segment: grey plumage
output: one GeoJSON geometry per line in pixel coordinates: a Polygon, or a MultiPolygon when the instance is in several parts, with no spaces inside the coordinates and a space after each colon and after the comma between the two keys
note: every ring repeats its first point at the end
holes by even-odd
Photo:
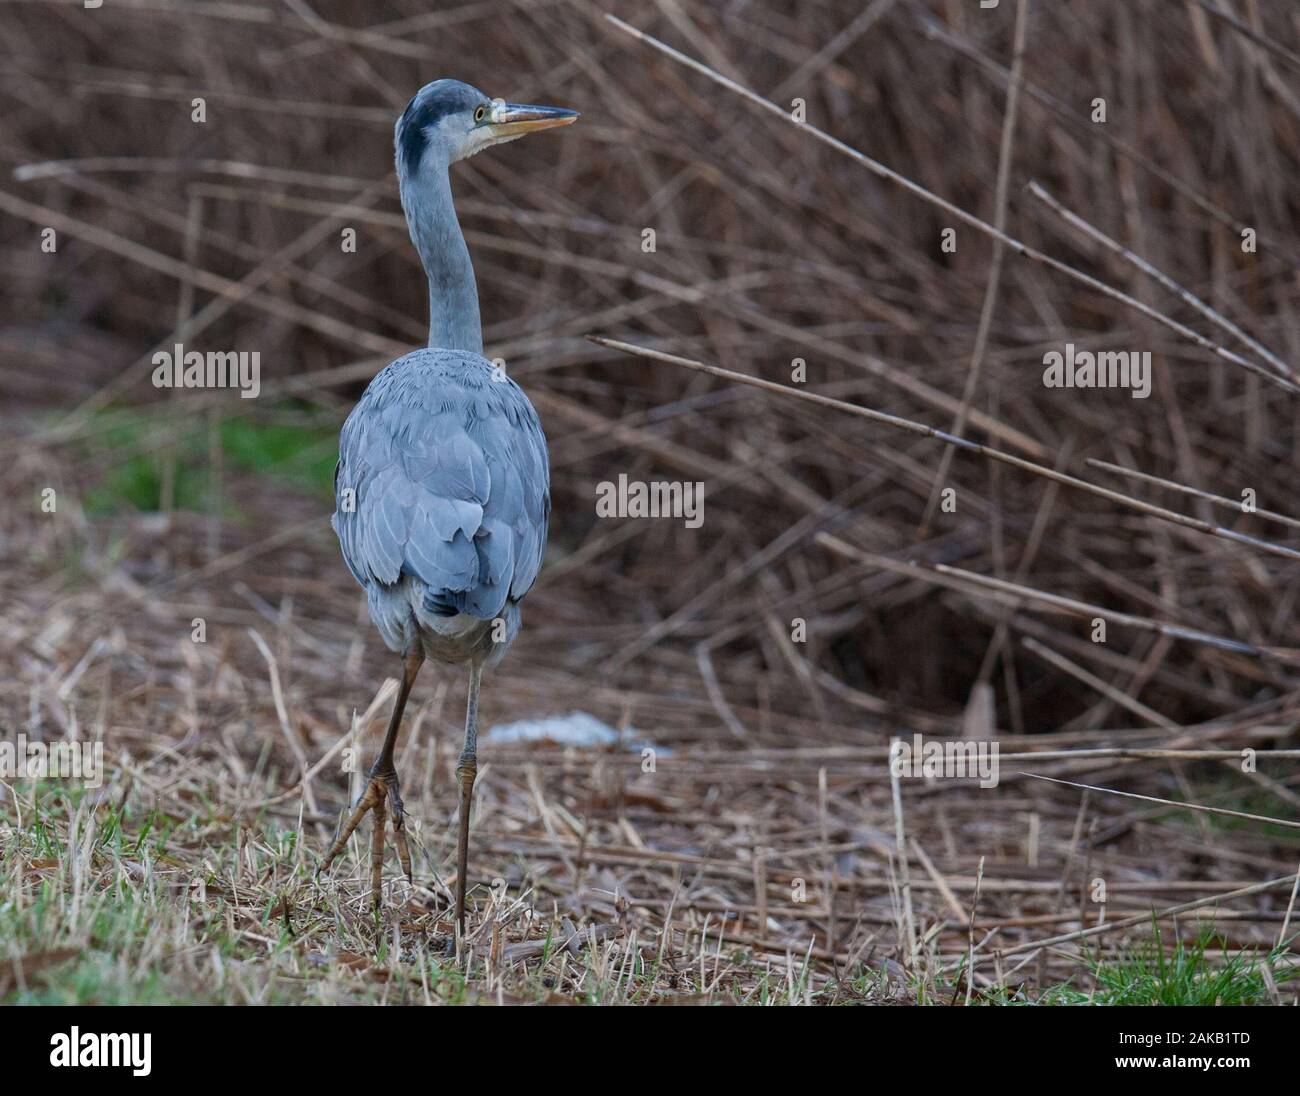
{"type": "Polygon", "coordinates": [[[490,666],[502,657],[519,628],[518,602],[534,583],[545,549],[550,506],[547,446],[535,411],[521,389],[483,356],[476,279],[452,201],[448,166],[504,138],[489,133],[492,124],[469,125],[477,109],[497,106],[474,87],[452,80],[438,80],[421,89],[398,120],[394,136],[400,196],[412,238],[429,279],[430,345],[394,361],[375,377],[343,427],[336,481],[336,511],[332,519],[348,568],[366,591],[371,617],[390,649],[402,653],[419,637],[429,656],[445,662],[481,660],[490,666]]]}
{"type": "Polygon", "coordinates": [[[536,412],[521,389],[483,355],[476,277],[451,198],[450,164],[522,134],[573,122],[576,111],[505,103],[457,81],[442,80],[427,85],[413,98],[394,129],[401,204],[429,282],[429,345],[393,361],[374,378],[343,426],[335,480],[336,510],[331,520],[347,567],[367,594],[368,612],[388,647],[402,656],[404,672],[383,744],[364,793],[322,860],[321,871],[333,863],[366,813],[375,812],[371,883],[374,906],[380,905],[384,831],[388,815],[405,875],[411,880],[413,870],[394,755],[403,709],[424,659],[470,665],[464,742],[457,768],[460,796],[457,851],[456,924],[464,932],[470,814],[476,770],[477,704],[483,668],[501,660],[520,628],[519,603],[537,578],[546,546],[550,496],[547,446],[536,412]]]}
{"type": "Polygon", "coordinates": [[[545,550],[550,503],[547,447],[536,413],[522,390],[481,356],[464,351],[423,348],[396,360],[375,377],[343,427],[336,481],[336,512],[332,520],[348,569],[367,592],[370,614],[390,650],[402,653],[419,636],[427,635],[426,653],[441,661],[461,662],[481,651],[485,635],[491,652],[486,664],[497,662],[519,629],[518,603],[535,581],[545,550]],[[502,619],[498,643],[492,644],[489,624],[502,619]]]}

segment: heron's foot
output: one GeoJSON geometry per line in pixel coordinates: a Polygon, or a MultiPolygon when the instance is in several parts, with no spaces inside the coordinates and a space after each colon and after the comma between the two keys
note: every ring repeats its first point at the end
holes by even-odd
{"type": "Polygon", "coordinates": [[[374,811],[371,851],[371,888],[373,905],[376,910],[380,908],[382,899],[382,872],[387,816],[391,814],[393,835],[401,865],[408,882],[413,882],[412,865],[407,837],[404,829],[405,813],[396,772],[392,767],[377,763],[371,770],[367,787],[347,821],[341,828],[317,871],[318,876],[329,868],[368,812],[374,811]]]}

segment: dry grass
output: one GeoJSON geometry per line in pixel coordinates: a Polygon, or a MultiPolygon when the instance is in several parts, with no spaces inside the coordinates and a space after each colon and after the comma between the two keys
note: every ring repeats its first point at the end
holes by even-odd
{"type": "Polygon", "coordinates": [[[13,1001],[275,1001],[914,1002],[1117,999],[1153,935],[1149,915],[1280,879],[1275,887],[1160,915],[1160,949],[1230,973],[1234,999],[1295,1001],[1293,967],[1297,725],[1296,396],[1285,378],[1300,365],[1300,19],[1286,0],[1028,3],[1017,110],[1006,112],[1017,4],[621,4],[613,11],[779,106],[805,98],[810,124],[846,143],[849,154],[621,32],[588,2],[390,8],[380,27],[362,5],[110,4],[95,12],[36,0],[6,4],[0,199],[4,490],[0,522],[0,728],[33,736],[102,739],[111,765],[101,789],[25,780],[0,788],[0,998],[13,1001]],[[456,188],[483,295],[487,343],[534,398],[553,444],[553,543],[511,659],[484,687],[484,725],[583,709],[626,733],[620,748],[484,745],[471,850],[473,918],[459,956],[449,935],[448,876],[463,680],[425,671],[398,757],[420,851],[413,890],[388,865],[385,913],[367,911],[364,842],[320,883],[312,873],[348,791],[342,749],[368,760],[386,716],[395,664],[372,631],[325,522],[333,435],[364,383],[389,356],[423,340],[424,290],[388,174],[392,120],[416,86],[441,74],[471,79],[492,94],[580,108],[580,125],[458,166],[456,188]],[[972,438],[1011,462],[591,343],[591,332],[788,385],[792,358],[806,359],[807,390],[972,438]],[[263,396],[159,392],[148,384],[151,351],[177,342],[262,353],[263,396]],[[996,738],[1004,759],[997,789],[950,780],[889,782],[887,744],[915,733],[996,738]],[[1065,344],[1153,352],[1153,396],[1045,389],[1042,357],[1065,344]],[[595,484],[619,476],[704,481],[706,524],[594,517],[595,484]],[[1020,770],[1278,820],[1210,814],[1027,779],[1020,770]],[[956,513],[931,507],[937,485],[956,488],[956,513]],[[1124,495],[1089,493],[1024,461],[1124,495]],[[1231,762],[1243,747],[1260,750],[1258,774],[1231,762]],[[1090,642],[1094,611],[1110,618],[1107,643],[1090,642]],[[337,247],[342,226],[358,229],[355,255],[337,247]],[[1272,516],[1238,510],[1246,488],[1272,516]],[[208,122],[190,121],[193,96],[206,96],[208,122]]]}

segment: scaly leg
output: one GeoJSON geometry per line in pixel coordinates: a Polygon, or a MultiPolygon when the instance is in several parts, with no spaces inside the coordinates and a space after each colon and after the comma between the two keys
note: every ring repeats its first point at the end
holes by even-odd
{"type": "Polygon", "coordinates": [[[386,735],[381,753],[369,772],[369,783],[350,816],[340,830],[317,871],[317,875],[327,870],[345,845],[368,811],[375,811],[372,845],[371,885],[373,906],[376,910],[380,907],[382,895],[382,868],[386,815],[391,812],[394,838],[400,862],[408,882],[412,881],[412,864],[404,828],[404,811],[394,759],[397,736],[407,699],[424,659],[423,652],[418,642],[404,657],[404,673],[386,735]]]}
{"type": "Polygon", "coordinates": [[[475,661],[471,665],[466,720],[465,740],[457,769],[457,776],[460,788],[459,826],[457,850],[456,922],[462,937],[465,932],[465,915],[467,884],[467,865],[469,830],[473,788],[476,776],[476,726],[478,697],[482,671],[481,665],[475,661]]]}

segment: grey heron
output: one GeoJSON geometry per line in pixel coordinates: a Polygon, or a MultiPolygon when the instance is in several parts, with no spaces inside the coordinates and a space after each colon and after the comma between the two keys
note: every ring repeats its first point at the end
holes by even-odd
{"type": "Polygon", "coordinates": [[[366,814],[373,811],[371,887],[374,908],[380,905],[386,818],[391,813],[393,837],[408,882],[413,874],[394,754],[403,711],[420,667],[426,659],[470,667],[464,745],[458,762],[459,803],[455,924],[464,932],[469,822],[475,776],[477,707],[482,672],[502,659],[520,628],[519,603],[535,581],[545,550],[550,501],[547,445],[536,412],[520,387],[484,356],[475,274],[453,204],[448,168],[487,147],[576,120],[576,111],[504,102],[459,81],[443,79],[426,85],[414,96],[395,126],[395,149],[401,203],[428,280],[429,344],[392,362],[375,376],[342,428],[335,480],[336,510],[331,520],[349,571],[366,592],[369,614],[387,646],[402,657],[403,673],[381,752],[369,771],[368,785],[322,861],[320,872],[328,869],[366,814]]]}

